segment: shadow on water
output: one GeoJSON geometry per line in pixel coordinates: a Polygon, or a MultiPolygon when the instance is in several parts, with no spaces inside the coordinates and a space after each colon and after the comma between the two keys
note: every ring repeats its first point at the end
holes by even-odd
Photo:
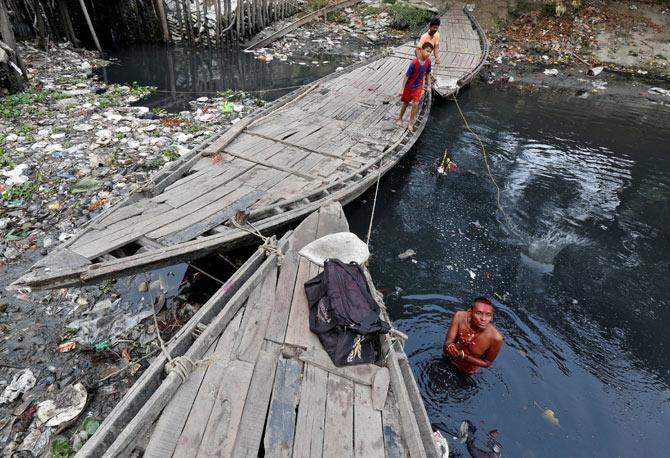
{"type": "MultiPolygon", "coordinates": [[[[471,126],[482,138],[489,153],[493,175],[501,188],[501,202],[509,221],[497,207],[495,190],[488,176],[476,138],[465,130],[453,103],[436,103],[423,135],[405,159],[381,181],[371,245],[371,269],[377,285],[385,291],[390,313],[397,326],[411,336],[406,346],[434,427],[454,436],[462,419],[470,419],[481,432],[497,429],[507,457],[666,456],[670,443],[665,426],[670,423],[670,359],[665,355],[670,341],[667,274],[670,270],[670,152],[667,147],[670,112],[645,100],[621,103],[608,98],[584,99],[548,93],[530,94],[476,85],[461,95],[460,102],[471,126]],[[505,337],[505,345],[493,367],[470,378],[459,375],[441,355],[442,343],[454,311],[465,308],[478,294],[492,297],[497,307],[495,322],[505,337]],[[446,146],[459,169],[444,177],[434,172],[446,146]],[[553,409],[560,423],[558,427],[542,418],[543,409],[553,409]],[[417,252],[416,263],[396,257],[410,247],[417,252]]],[[[373,195],[372,190],[346,209],[353,230],[363,236],[367,231],[373,195]]],[[[464,446],[451,441],[456,454],[468,456],[464,446]]]]}
{"type": "Polygon", "coordinates": [[[289,62],[275,60],[268,62],[261,61],[252,53],[248,53],[236,48],[220,49],[207,49],[146,44],[117,49],[110,54],[115,63],[96,72],[107,83],[126,84],[130,82],[158,87],[156,93],[141,101],[142,105],[172,111],[188,110],[190,101],[202,96],[215,97],[217,93],[229,90],[250,92],[253,96],[266,100],[274,100],[294,89],[333,72],[340,66],[345,66],[352,61],[334,56],[311,56],[289,62]]]}

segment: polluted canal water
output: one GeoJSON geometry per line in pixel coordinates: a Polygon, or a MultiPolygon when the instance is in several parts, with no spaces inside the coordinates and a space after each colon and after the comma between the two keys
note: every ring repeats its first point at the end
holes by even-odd
{"type": "MultiPolygon", "coordinates": [[[[644,99],[627,102],[599,96],[586,99],[551,92],[531,93],[476,84],[458,98],[470,125],[485,143],[492,173],[501,189],[500,201],[508,218],[497,208],[496,191],[488,175],[477,139],[465,130],[454,102],[435,103],[422,138],[400,164],[381,180],[371,240],[371,272],[378,287],[383,289],[392,320],[409,338],[405,348],[414,369],[433,426],[454,438],[463,419],[477,427],[476,444],[484,451],[491,436],[503,445],[503,456],[520,457],[667,456],[670,384],[668,284],[670,186],[669,109],[644,99]],[[503,348],[493,366],[471,377],[460,375],[442,355],[442,343],[455,310],[468,308],[474,296],[489,296],[497,306],[494,323],[506,338],[503,348]],[[458,167],[445,176],[435,174],[445,146],[458,167]],[[413,257],[399,256],[409,248],[417,252],[413,257]]],[[[347,208],[347,215],[359,237],[366,235],[374,196],[373,189],[347,208]]],[[[465,446],[450,438],[452,454],[468,456],[465,446]]]]}
{"type": "Polygon", "coordinates": [[[133,82],[156,87],[157,91],[149,97],[142,100],[140,104],[151,108],[172,111],[188,109],[190,101],[202,96],[211,97],[226,91],[244,91],[260,99],[270,101],[280,97],[300,86],[333,72],[338,68],[349,64],[352,60],[332,55],[319,56],[310,54],[301,59],[263,61],[253,54],[237,49],[206,49],[145,44],[126,48],[119,48],[110,53],[114,63],[97,71],[103,82],[123,84],[133,82]]]}

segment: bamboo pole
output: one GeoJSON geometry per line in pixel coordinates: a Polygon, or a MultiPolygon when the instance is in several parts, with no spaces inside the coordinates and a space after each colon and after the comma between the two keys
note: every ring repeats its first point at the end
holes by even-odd
{"type": "Polygon", "coordinates": [[[207,0],[203,0],[203,24],[205,35],[206,33],[205,43],[207,47],[211,47],[210,37],[209,30],[208,20],[207,16],[208,10],[207,0]]]}
{"type": "Polygon", "coordinates": [[[196,22],[197,30],[196,37],[198,37],[200,42],[201,41],[200,36],[202,28],[202,21],[200,5],[200,0],[195,0],[196,14],[196,22]]]}
{"type": "Polygon", "coordinates": [[[85,0],[79,0],[80,5],[84,16],[88,26],[96,47],[99,52],[101,57],[104,57],[103,52],[99,42],[88,12],[87,8],[85,4],[85,0]]]}
{"type": "Polygon", "coordinates": [[[226,11],[227,23],[228,33],[227,31],[228,41],[230,43],[232,43],[233,39],[233,31],[231,26],[232,24],[233,17],[231,0],[225,0],[226,11]]]}
{"type": "Polygon", "coordinates": [[[187,0],[183,0],[181,2],[184,14],[184,23],[186,27],[188,39],[190,44],[193,45],[194,41],[192,19],[189,5],[187,0]]]}
{"type": "Polygon", "coordinates": [[[163,36],[163,40],[166,44],[171,42],[171,37],[167,20],[167,16],[165,10],[164,0],[154,0],[157,7],[163,36]]]}
{"type": "Polygon", "coordinates": [[[79,47],[80,43],[76,36],[71,20],[67,4],[67,0],[59,0],[58,3],[59,8],[59,12],[63,26],[66,37],[71,42],[74,47],[79,47]]]}
{"type": "Polygon", "coordinates": [[[222,41],[221,32],[221,7],[220,0],[215,0],[216,18],[216,25],[215,29],[216,37],[216,43],[217,49],[221,48],[221,39],[222,41]]]}
{"type": "Polygon", "coordinates": [[[184,22],[182,18],[182,12],[180,4],[180,0],[175,0],[175,15],[176,15],[179,28],[179,34],[181,38],[182,43],[186,41],[186,36],[184,28],[184,22]]]}
{"type": "Polygon", "coordinates": [[[237,40],[239,41],[242,33],[243,33],[242,26],[243,18],[241,12],[242,14],[242,7],[241,0],[237,0],[236,7],[236,23],[235,25],[237,34],[236,35],[237,40]]]}

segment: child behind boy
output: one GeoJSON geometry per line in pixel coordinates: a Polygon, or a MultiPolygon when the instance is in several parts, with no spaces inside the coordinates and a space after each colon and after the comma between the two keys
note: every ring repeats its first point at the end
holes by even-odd
{"type": "Polygon", "coordinates": [[[428,41],[422,45],[420,57],[413,60],[409,67],[403,80],[403,84],[400,94],[400,99],[403,104],[396,125],[402,128],[402,122],[407,106],[411,102],[412,106],[407,128],[412,132],[414,131],[414,124],[419,101],[421,96],[424,80],[426,87],[426,92],[430,93],[430,78],[426,77],[431,73],[431,62],[428,56],[433,49],[433,45],[428,41]]]}

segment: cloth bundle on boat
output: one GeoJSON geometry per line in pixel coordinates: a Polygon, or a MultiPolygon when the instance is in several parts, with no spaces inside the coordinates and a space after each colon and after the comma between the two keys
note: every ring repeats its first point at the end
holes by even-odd
{"type": "Polygon", "coordinates": [[[338,367],[352,365],[374,363],[376,359],[376,351],[374,343],[379,333],[388,333],[390,325],[379,317],[380,308],[372,295],[361,266],[355,262],[345,263],[338,259],[329,259],[324,261],[324,271],[305,283],[305,291],[310,309],[309,314],[309,323],[311,331],[316,333],[324,348],[333,362],[338,367]]]}
{"type": "Polygon", "coordinates": [[[336,258],[346,263],[353,262],[360,264],[366,263],[370,255],[367,244],[358,238],[355,233],[347,232],[340,232],[324,236],[308,244],[299,251],[299,254],[323,268],[325,260],[332,258],[336,258]]]}

